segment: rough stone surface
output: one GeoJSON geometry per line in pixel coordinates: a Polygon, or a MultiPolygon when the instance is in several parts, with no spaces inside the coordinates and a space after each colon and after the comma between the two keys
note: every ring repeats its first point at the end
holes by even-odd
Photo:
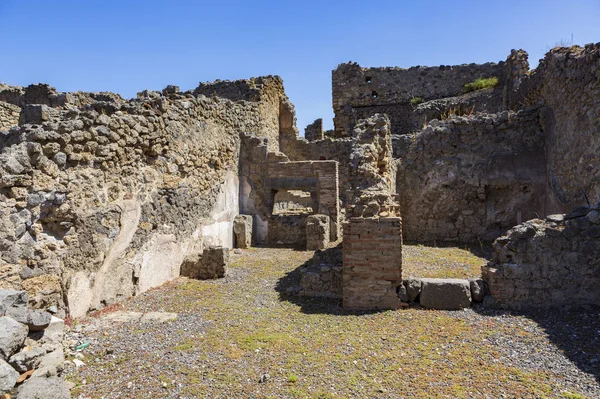
{"type": "Polygon", "coordinates": [[[45,355],[39,360],[39,364],[32,375],[32,378],[39,377],[51,377],[56,376],[61,374],[63,370],[65,358],[63,349],[59,348],[45,355]]]}
{"type": "Polygon", "coordinates": [[[24,291],[19,291],[0,289],[0,316],[4,316],[7,312],[13,314],[25,312],[27,310],[28,298],[28,294],[24,291]]]}
{"type": "Polygon", "coordinates": [[[17,321],[27,326],[30,332],[34,332],[41,331],[47,327],[50,323],[52,316],[49,312],[33,309],[28,309],[23,312],[7,312],[7,315],[13,318],[17,321]]]}
{"type": "Polygon", "coordinates": [[[27,291],[31,305],[41,310],[55,305],[61,318],[68,311],[76,317],[161,284],[177,276],[181,262],[189,254],[202,252],[204,245],[232,245],[232,219],[238,213],[239,185],[237,178],[240,132],[252,132],[261,137],[270,137],[269,146],[275,152],[278,148],[280,102],[287,102],[280,77],[269,76],[245,81],[204,83],[192,92],[179,92],[171,87],[162,93],[146,91],[130,102],[109,93],[60,93],[46,85],[33,85],[25,89],[1,89],[0,99],[27,110],[19,124],[0,136],[0,287],[27,291]]]}
{"type": "Polygon", "coordinates": [[[306,250],[313,250],[322,249],[326,248],[330,241],[330,233],[329,229],[330,225],[330,221],[328,216],[315,214],[307,217],[306,222],[306,235],[307,243],[306,250]]]}
{"type": "Polygon", "coordinates": [[[464,85],[473,81],[480,77],[503,77],[503,63],[494,63],[431,67],[414,67],[407,69],[395,67],[373,68],[363,68],[353,62],[339,65],[332,73],[332,90],[335,132],[336,138],[350,135],[353,127],[359,120],[377,113],[385,113],[390,117],[395,134],[401,134],[410,132],[414,124],[411,119],[413,106],[410,101],[415,98],[429,100],[455,96],[464,92],[464,85]]]}
{"type": "Polygon", "coordinates": [[[471,304],[471,295],[470,284],[468,280],[454,279],[444,279],[422,278],[422,290],[420,296],[420,305],[427,308],[445,310],[457,310],[469,307],[471,304]]]}
{"type": "Polygon", "coordinates": [[[515,309],[564,305],[600,304],[600,276],[598,272],[600,265],[600,223],[596,216],[600,205],[590,208],[578,208],[562,217],[552,215],[544,220],[534,219],[514,227],[504,236],[497,239],[494,243],[494,254],[492,260],[482,268],[482,274],[489,287],[491,296],[498,302],[515,309]]]}
{"type": "Polygon", "coordinates": [[[422,289],[422,283],[421,279],[415,278],[409,278],[411,277],[403,279],[403,285],[405,288],[407,297],[407,301],[416,301],[420,294],[422,289]]]}
{"type": "Polygon", "coordinates": [[[485,282],[481,279],[477,278],[479,279],[469,279],[471,294],[472,300],[475,302],[482,302],[487,292],[485,285],[485,282]]]}
{"type": "Polygon", "coordinates": [[[71,397],[70,392],[64,380],[57,377],[44,378],[32,377],[25,382],[18,390],[18,399],[46,399],[50,398],[55,399],[70,399],[71,397]]]}
{"type": "Polygon", "coordinates": [[[201,267],[198,273],[198,279],[213,279],[225,277],[229,263],[229,248],[221,247],[211,247],[204,250],[201,263],[201,267]]]}
{"type": "Polygon", "coordinates": [[[28,333],[27,327],[8,316],[2,316],[0,319],[0,355],[4,360],[8,360],[14,353],[18,352],[26,338],[28,333]]]}
{"type": "Polygon", "coordinates": [[[41,347],[36,347],[29,349],[25,349],[13,355],[9,360],[9,364],[16,370],[20,373],[23,373],[27,371],[38,367],[42,357],[46,354],[46,350],[41,347]]]}
{"type": "Polygon", "coordinates": [[[233,229],[235,236],[235,244],[236,248],[240,248],[244,249],[252,246],[253,219],[252,215],[238,215],[234,218],[233,225],[233,229]]]}
{"type": "Polygon", "coordinates": [[[6,393],[12,389],[15,385],[18,378],[20,374],[7,363],[0,358],[0,394],[6,393]]]}

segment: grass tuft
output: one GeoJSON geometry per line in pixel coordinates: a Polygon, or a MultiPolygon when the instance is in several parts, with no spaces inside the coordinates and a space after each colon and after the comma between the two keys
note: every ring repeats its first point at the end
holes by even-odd
{"type": "Polygon", "coordinates": [[[497,86],[500,80],[496,77],[483,78],[481,77],[470,83],[465,84],[464,87],[465,92],[470,92],[480,90],[497,86]]]}

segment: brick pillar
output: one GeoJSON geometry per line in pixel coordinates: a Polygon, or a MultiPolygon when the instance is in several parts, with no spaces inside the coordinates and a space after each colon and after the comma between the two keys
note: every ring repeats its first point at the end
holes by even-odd
{"type": "Polygon", "coordinates": [[[352,217],[349,222],[344,223],[343,246],[343,307],[347,309],[396,309],[402,306],[402,302],[398,297],[396,290],[402,283],[402,223],[400,217],[372,218],[352,217]]]}

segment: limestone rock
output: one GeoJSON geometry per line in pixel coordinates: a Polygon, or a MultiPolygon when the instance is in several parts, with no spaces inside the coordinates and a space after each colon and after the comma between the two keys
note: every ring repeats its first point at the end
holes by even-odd
{"type": "Polygon", "coordinates": [[[40,360],[38,368],[33,372],[32,378],[39,377],[50,377],[58,375],[62,372],[63,368],[63,364],[65,360],[64,352],[62,347],[43,356],[40,360]]]}
{"type": "Polygon", "coordinates": [[[468,280],[454,279],[444,279],[424,278],[422,281],[422,291],[420,295],[420,302],[421,306],[432,309],[449,310],[457,310],[471,306],[471,297],[470,284],[468,280]]]}
{"type": "Polygon", "coordinates": [[[0,316],[4,316],[8,311],[12,311],[11,313],[19,312],[17,313],[23,312],[27,310],[28,296],[25,291],[16,291],[12,290],[0,289],[0,316]]]}
{"type": "Polygon", "coordinates": [[[40,310],[28,309],[24,312],[17,313],[7,312],[8,315],[12,317],[19,322],[28,326],[30,332],[36,332],[41,331],[47,327],[50,323],[52,316],[50,313],[40,310]]]}
{"type": "Polygon", "coordinates": [[[55,399],[70,399],[71,397],[70,392],[64,380],[58,377],[42,378],[36,377],[34,376],[25,382],[18,390],[18,399],[46,399],[50,398],[55,399]]]}
{"type": "Polygon", "coordinates": [[[27,327],[8,316],[2,316],[0,319],[0,356],[5,360],[6,360],[20,349],[26,339],[28,331],[27,327]]]}
{"type": "Polygon", "coordinates": [[[42,356],[46,355],[46,350],[39,346],[30,349],[26,348],[19,352],[13,355],[9,360],[9,364],[16,370],[20,373],[23,373],[29,370],[36,368],[39,364],[42,356]]]}
{"type": "Polygon", "coordinates": [[[19,373],[14,369],[7,363],[0,358],[0,394],[6,393],[12,389],[16,383],[19,376],[19,373]]]}

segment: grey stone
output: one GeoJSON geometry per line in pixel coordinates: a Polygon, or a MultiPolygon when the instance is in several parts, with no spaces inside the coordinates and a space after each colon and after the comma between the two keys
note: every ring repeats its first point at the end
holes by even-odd
{"type": "Polygon", "coordinates": [[[50,377],[58,375],[62,372],[63,368],[63,364],[65,360],[64,352],[62,348],[59,348],[43,356],[40,360],[38,368],[33,373],[32,377],[50,377]]]}
{"type": "Polygon", "coordinates": [[[9,360],[9,364],[16,370],[20,373],[23,373],[29,370],[36,368],[39,364],[42,357],[46,354],[46,350],[43,347],[39,346],[27,350],[23,350],[13,355],[9,360]]]}
{"type": "Polygon", "coordinates": [[[27,311],[28,295],[25,291],[20,291],[0,289],[0,316],[4,316],[8,310],[23,312],[27,311]]]}
{"type": "Polygon", "coordinates": [[[18,398],[21,399],[70,399],[71,397],[70,392],[65,381],[59,377],[39,378],[32,377],[23,384],[18,390],[18,398]]]}
{"type": "Polygon", "coordinates": [[[562,214],[552,214],[554,215],[550,215],[546,216],[546,220],[550,221],[551,222],[560,223],[564,221],[564,215],[562,214]]]}
{"type": "Polygon", "coordinates": [[[400,299],[400,300],[404,302],[408,302],[409,300],[406,287],[404,285],[400,285],[398,288],[398,296],[400,299]]]}
{"type": "Polygon", "coordinates": [[[67,156],[66,154],[62,152],[59,152],[54,155],[53,160],[57,165],[62,166],[66,164],[67,160],[67,156]]]}
{"type": "Polygon", "coordinates": [[[460,279],[441,279],[425,278],[421,280],[422,282],[422,291],[420,295],[420,302],[421,306],[428,308],[446,310],[457,310],[471,306],[471,294],[469,281],[460,279]]]}
{"type": "Polygon", "coordinates": [[[27,327],[8,316],[2,316],[0,319],[0,355],[5,360],[6,360],[20,349],[26,339],[28,331],[27,327]]]}
{"type": "Polygon", "coordinates": [[[19,322],[26,325],[29,329],[30,332],[35,332],[40,331],[46,328],[50,323],[52,316],[51,314],[45,311],[32,309],[28,309],[24,312],[15,312],[7,311],[7,315],[10,316],[19,322]]]}
{"type": "Polygon", "coordinates": [[[415,301],[420,294],[422,289],[422,283],[421,279],[413,278],[407,278],[403,280],[403,284],[406,288],[407,297],[409,302],[415,301]]]}
{"type": "Polygon", "coordinates": [[[478,278],[476,279],[469,279],[471,295],[473,301],[478,302],[482,302],[484,298],[486,293],[485,284],[483,280],[484,279],[478,278]]]}
{"type": "Polygon", "coordinates": [[[20,374],[7,363],[0,359],[0,394],[6,393],[12,389],[15,385],[18,378],[20,374]]]}
{"type": "Polygon", "coordinates": [[[486,308],[491,309],[498,310],[503,308],[502,304],[495,299],[490,295],[486,295],[483,300],[483,306],[486,308]]]}

